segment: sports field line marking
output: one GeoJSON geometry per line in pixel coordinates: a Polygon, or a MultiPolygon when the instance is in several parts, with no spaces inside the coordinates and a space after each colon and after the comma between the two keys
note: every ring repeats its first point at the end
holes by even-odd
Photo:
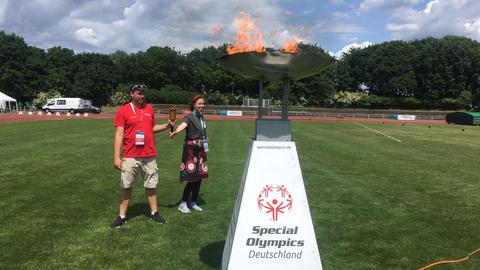
{"type": "Polygon", "coordinates": [[[354,123],[357,125],[367,129],[371,131],[375,132],[384,136],[391,139],[401,143],[402,141],[393,137],[376,130],[368,127],[359,123],[354,123]]]}

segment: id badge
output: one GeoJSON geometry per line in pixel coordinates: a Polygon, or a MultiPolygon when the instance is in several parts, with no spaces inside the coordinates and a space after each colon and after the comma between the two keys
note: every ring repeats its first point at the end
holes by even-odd
{"type": "Polygon", "coordinates": [[[135,145],[140,146],[144,146],[144,133],[140,131],[137,131],[135,135],[135,145]]]}
{"type": "Polygon", "coordinates": [[[208,140],[205,139],[203,142],[203,147],[205,152],[208,152],[209,150],[209,145],[208,140]]]}

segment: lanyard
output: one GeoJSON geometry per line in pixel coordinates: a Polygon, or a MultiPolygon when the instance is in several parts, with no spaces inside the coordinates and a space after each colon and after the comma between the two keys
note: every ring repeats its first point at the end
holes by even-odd
{"type": "Polygon", "coordinates": [[[205,137],[204,128],[204,121],[202,117],[202,120],[199,119],[193,111],[192,114],[200,126],[200,130],[201,134],[204,139],[207,137],[205,137]]]}
{"type": "MultiPolygon", "coordinates": [[[[143,106],[141,110],[140,110],[141,112],[139,124],[140,128],[142,128],[143,116],[143,106]]],[[[137,115],[133,104],[134,103],[130,102],[131,107],[134,114],[137,115]]]]}

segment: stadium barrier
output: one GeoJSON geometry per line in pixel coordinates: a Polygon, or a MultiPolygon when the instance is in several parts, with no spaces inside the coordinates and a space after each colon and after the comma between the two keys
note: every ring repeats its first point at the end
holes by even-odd
{"type": "MultiPolygon", "coordinates": [[[[416,120],[445,120],[447,115],[451,111],[405,111],[383,110],[339,109],[317,108],[306,108],[302,106],[289,106],[289,116],[319,117],[322,118],[336,118],[341,119],[345,118],[388,119],[392,119],[392,115],[400,116],[400,118],[411,118],[414,116],[416,120]]],[[[208,115],[221,115],[226,116],[228,111],[241,111],[242,116],[258,116],[258,108],[252,107],[233,106],[211,105],[207,105],[204,113],[208,115]]],[[[281,111],[278,107],[270,106],[271,107],[262,108],[262,115],[269,117],[281,117],[281,111]]],[[[168,114],[169,110],[170,104],[153,104],[154,107],[157,114],[168,114]]],[[[177,109],[177,113],[189,112],[188,105],[176,105],[177,109]]]]}

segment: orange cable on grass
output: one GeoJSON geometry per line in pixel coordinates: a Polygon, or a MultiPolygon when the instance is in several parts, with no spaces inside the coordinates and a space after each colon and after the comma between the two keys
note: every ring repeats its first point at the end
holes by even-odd
{"type": "Polygon", "coordinates": [[[462,262],[466,260],[471,256],[477,252],[480,251],[480,248],[479,248],[474,251],[470,253],[465,257],[461,259],[455,260],[446,260],[432,263],[424,267],[420,268],[419,269],[419,270],[423,270],[431,267],[437,265],[451,263],[455,263],[462,262]]]}

